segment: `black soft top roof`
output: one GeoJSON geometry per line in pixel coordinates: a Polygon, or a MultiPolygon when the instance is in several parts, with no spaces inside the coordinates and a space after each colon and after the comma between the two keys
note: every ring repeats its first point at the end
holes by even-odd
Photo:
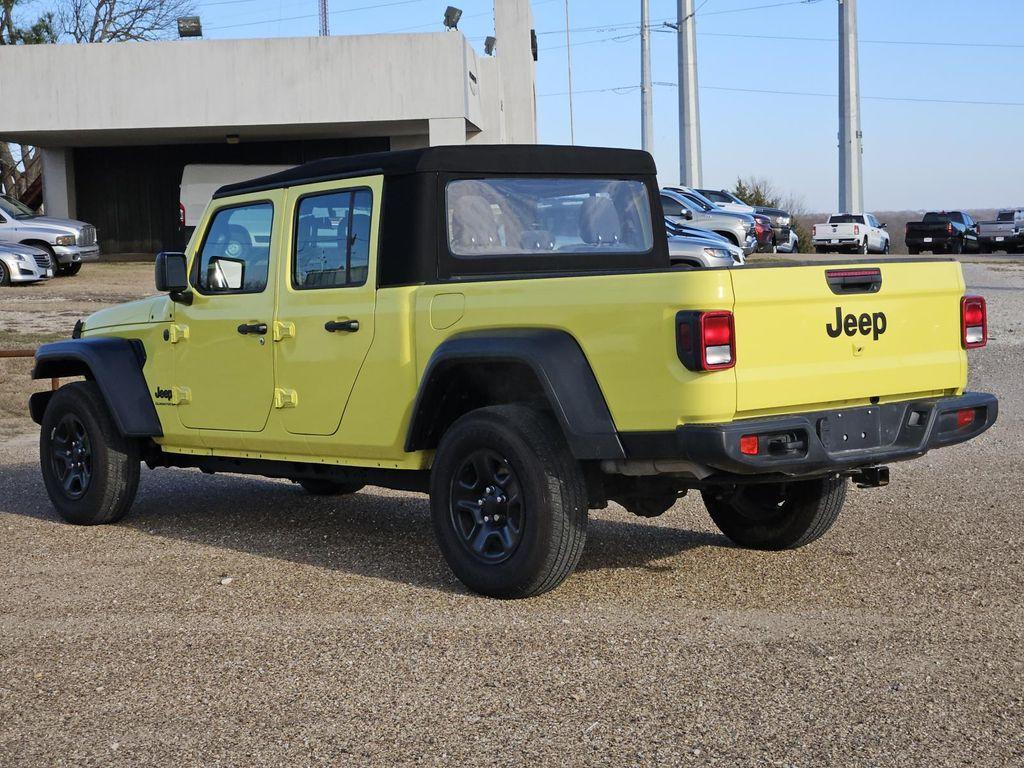
{"type": "Polygon", "coordinates": [[[656,166],[650,154],[639,150],[545,145],[478,145],[474,146],[443,146],[420,149],[363,154],[318,160],[253,180],[223,186],[214,194],[215,198],[359,175],[401,175],[428,172],[471,173],[618,175],[652,175],[656,173],[656,166]]]}

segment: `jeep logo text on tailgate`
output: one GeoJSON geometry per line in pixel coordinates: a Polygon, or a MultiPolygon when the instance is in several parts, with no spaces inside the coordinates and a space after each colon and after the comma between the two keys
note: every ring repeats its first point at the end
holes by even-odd
{"type": "Polygon", "coordinates": [[[853,314],[843,315],[841,307],[835,307],[836,315],[834,324],[826,323],[826,333],[833,338],[838,338],[843,332],[848,336],[853,336],[858,333],[865,335],[873,334],[873,339],[877,340],[880,335],[884,334],[887,326],[886,315],[882,312],[877,312],[872,314],[862,313],[859,317],[853,314]]]}

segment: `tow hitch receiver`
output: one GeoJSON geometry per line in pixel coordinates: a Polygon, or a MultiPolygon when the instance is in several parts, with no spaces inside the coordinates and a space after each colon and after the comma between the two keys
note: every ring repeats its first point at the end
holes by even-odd
{"type": "Polygon", "coordinates": [[[852,474],[852,479],[858,488],[875,488],[889,485],[890,474],[889,467],[884,466],[859,469],[852,474]]]}

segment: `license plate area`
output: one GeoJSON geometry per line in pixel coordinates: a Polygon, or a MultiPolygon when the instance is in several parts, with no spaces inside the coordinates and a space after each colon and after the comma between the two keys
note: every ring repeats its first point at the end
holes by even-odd
{"type": "Polygon", "coordinates": [[[820,440],[829,453],[861,450],[880,447],[882,438],[881,412],[878,407],[837,411],[819,419],[817,427],[820,440]]]}

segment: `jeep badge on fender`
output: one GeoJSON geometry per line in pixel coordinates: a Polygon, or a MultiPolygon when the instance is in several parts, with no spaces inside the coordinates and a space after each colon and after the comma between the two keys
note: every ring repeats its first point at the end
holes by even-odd
{"type": "Polygon", "coordinates": [[[834,325],[830,323],[826,323],[826,331],[831,338],[838,338],[844,331],[847,336],[853,336],[858,332],[863,335],[873,334],[873,339],[877,340],[880,335],[884,334],[887,326],[886,315],[882,312],[877,312],[872,314],[862,313],[859,317],[853,314],[843,315],[841,307],[836,306],[836,316],[834,325]]]}

